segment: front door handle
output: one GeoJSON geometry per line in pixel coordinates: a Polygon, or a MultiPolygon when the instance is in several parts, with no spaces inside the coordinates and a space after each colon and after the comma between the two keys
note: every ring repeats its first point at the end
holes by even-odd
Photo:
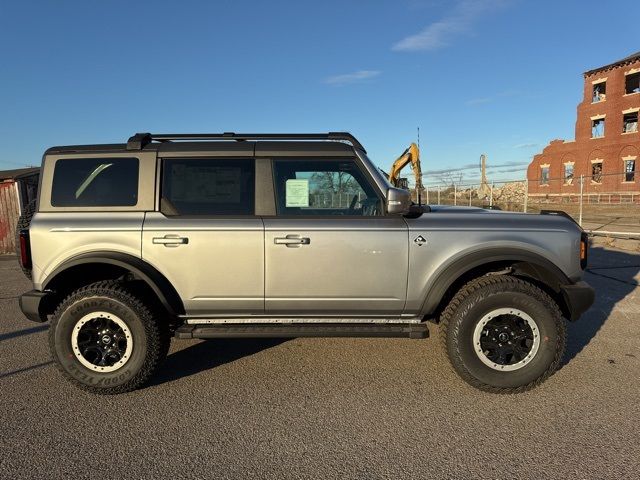
{"type": "Polygon", "coordinates": [[[181,237],[177,235],[166,235],[163,237],[152,237],[152,244],[160,244],[166,247],[176,247],[180,245],[189,243],[189,239],[186,237],[181,237]]]}
{"type": "Polygon", "coordinates": [[[285,237],[277,237],[273,239],[275,244],[291,246],[310,245],[310,238],[306,237],[302,237],[295,235],[288,235],[285,237]]]}

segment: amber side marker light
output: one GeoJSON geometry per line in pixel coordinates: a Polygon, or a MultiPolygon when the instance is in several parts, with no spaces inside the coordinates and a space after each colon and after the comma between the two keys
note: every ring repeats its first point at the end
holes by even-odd
{"type": "Polygon", "coordinates": [[[588,235],[586,232],[582,232],[581,236],[580,247],[580,265],[583,270],[586,268],[588,260],[588,235]]]}

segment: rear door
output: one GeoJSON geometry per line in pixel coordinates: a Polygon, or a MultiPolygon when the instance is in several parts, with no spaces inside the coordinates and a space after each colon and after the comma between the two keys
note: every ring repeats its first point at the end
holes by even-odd
{"type": "Polygon", "coordinates": [[[406,300],[408,255],[408,231],[406,223],[401,216],[384,216],[383,197],[355,160],[350,158],[273,159],[273,172],[276,203],[276,216],[265,217],[265,309],[269,315],[367,316],[401,316],[406,300]]]}
{"type": "Polygon", "coordinates": [[[161,159],[161,171],[159,211],[147,214],[144,223],[142,243],[142,257],[167,277],[182,298],[188,316],[200,316],[260,314],[264,313],[264,230],[261,218],[255,215],[255,160],[251,158],[172,157],[161,159]]]}

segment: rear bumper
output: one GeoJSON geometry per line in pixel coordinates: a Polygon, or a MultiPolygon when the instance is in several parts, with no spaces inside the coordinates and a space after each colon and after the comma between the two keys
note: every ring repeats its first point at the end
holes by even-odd
{"type": "Polygon", "coordinates": [[[33,290],[27,292],[20,296],[19,301],[20,308],[25,316],[32,321],[41,323],[47,321],[46,306],[47,302],[50,297],[50,293],[33,290]]]}
{"type": "Polygon", "coordinates": [[[580,316],[590,308],[594,302],[595,296],[595,291],[589,284],[583,281],[581,281],[571,285],[563,285],[560,287],[569,311],[569,320],[573,321],[577,320],[580,316]]]}

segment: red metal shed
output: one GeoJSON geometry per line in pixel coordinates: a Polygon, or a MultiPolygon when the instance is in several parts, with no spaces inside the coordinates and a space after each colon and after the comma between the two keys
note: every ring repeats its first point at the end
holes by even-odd
{"type": "Polygon", "coordinates": [[[7,253],[13,253],[16,251],[15,240],[15,229],[18,218],[24,207],[31,201],[36,198],[39,173],[39,168],[25,168],[13,170],[0,171],[0,254],[7,253]]]}

